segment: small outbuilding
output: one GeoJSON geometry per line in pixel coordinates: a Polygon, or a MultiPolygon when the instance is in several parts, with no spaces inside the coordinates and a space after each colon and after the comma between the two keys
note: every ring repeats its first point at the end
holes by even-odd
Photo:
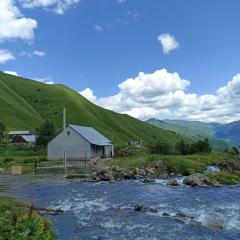
{"type": "Polygon", "coordinates": [[[34,135],[17,135],[13,137],[11,141],[11,144],[18,145],[34,145],[36,142],[36,136],[34,135]]]}
{"type": "MultiPolygon", "coordinates": [[[[112,158],[114,155],[114,147],[112,142],[92,127],[81,126],[77,125],[66,125],[66,152],[67,160],[88,160],[96,158],[112,158]]],[[[48,147],[48,160],[63,160],[64,156],[64,131],[62,130],[58,135],[49,142],[48,147]]]]}

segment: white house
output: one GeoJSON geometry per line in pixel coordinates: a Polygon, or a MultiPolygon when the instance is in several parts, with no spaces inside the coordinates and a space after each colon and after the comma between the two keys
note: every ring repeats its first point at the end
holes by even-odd
{"type": "MultiPolygon", "coordinates": [[[[89,160],[95,158],[112,158],[114,155],[114,147],[112,142],[97,131],[93,127],[89,127],[74,125],[67,125],[66,130],[66,146],[67,146],[66,150],[67,160],[89,160]]],[[[48,147],[48,160],[62,160],[64,157],[64,131],[62,130],[58,135],[49,142],[48,147]]]]}

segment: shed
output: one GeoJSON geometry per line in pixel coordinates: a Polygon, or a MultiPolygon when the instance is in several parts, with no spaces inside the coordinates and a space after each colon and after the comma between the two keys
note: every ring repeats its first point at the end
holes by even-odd
{"type": "Polygon", "coordinates": [[[14,137],[20,135],[31,135],[31,131],[26,130],[28,131],[24,130],[25,131],[19,130],[21,131],[17,130],[19,131],[11,131],[7,134],[11,137],[14,137]]]}
{"type": "MultiPolygon", "coordinates": [[[[66,144],[67,148],[66,150],[67,160],[89,160],[95,158],[112,158],[114,155],[114,147],[112,142],[92,127],[81,126],[77,125],[66,125],[66,144]]],[[[58,135],[49,142],[48,147],[48,160],[62,160],[64,156],[64,131],[62,130],[58,135]]]]}
{"type": "Polygon", "coordinates": [[[34,135],[16,135],[16,137],[15,135],[11,141],[12,144],[21,145],[31,145],[36,143],[36,136],[34,135]]]}

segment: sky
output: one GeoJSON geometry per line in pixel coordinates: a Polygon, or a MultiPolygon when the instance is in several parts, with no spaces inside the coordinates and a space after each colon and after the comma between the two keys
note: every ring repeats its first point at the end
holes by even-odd
{"type": "Polygon", "coordinates": [[[132,116],[144,120],[150,118],[198,120],[208,122],[228,122],[240,120],[240,27],[240,0],[101,0],[0,0],[0,70],[12,74],[36,80],[49,84],[64,84],[74,89],[94,103],[105,108],[132,116]]]}

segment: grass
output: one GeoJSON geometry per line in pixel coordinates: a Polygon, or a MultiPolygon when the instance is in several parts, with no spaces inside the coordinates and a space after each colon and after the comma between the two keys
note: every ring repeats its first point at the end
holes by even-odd
{"type": "Polygon", "coordinates": [[[229,155],[222,153],[214,152],[210,154],[198,154],[182,156],[183,155],[157,155],[145,153],[139,154],[133,156],[128,158],[124,157],[118,157],[114,159],[107,162],[110,165],[116,165],[124,167],[133,168],[144,166],[150,166],[159,161],[163,161],[167,166],[170,170],[176,173],[187,174],[186,170],[191,173],[192,172],[202,172],[207,166],[216,164],[223,160],[229,160],[229,155]]]}
{"type": "Polygon", "coordinates": [[[119,146],[125,146],[128,141],[137,140],[142,140],[148,143],[159,141],[174,145],[183,137],[170,131],[164,130],[143,122],[124,114],[119,114],[102,108],[91,103],[75,91],[63,85],[50,85],[6,74],[0,72],[0,122],[3,121],[9,129],[34,129],[40,126],[43,121],[48,118],[53,119],[59,131],[62,127],[62,109],[64,105],[67,109],[67,117],[68,123],[91,126],[95,128],[119,146]]]}
{"type": "Polygon", "coordinates": [[[231,185],[240,183],[240,174],[238,174],[238,175],[226,172],[220,172],[218,173],[213,173],[208,175],[208,176],[210,179],[214,179],[218,181],[219,183],[227,185],[231,185]]]}
{"type": "Polygon", "coordinates": [[[4,169],[8,172],[10,172],[11,166],[14,165],[21,165],[23,168],[23,172],[24,174],[29,173],[34,173],[35,166],[35,162],[37,162],[37,167],[46,167],[59,166],[60,164],[59,162],[51,161],[47,161],[46,150],[41,150],[40,152],[37,150],[33,148],[27,148],[22,147],[20,148],[12,146],[10,146],[4,149],[0,149],[0,168],[4,169]]]}
{"type": "Polygon", "coordinates": [[[15,240],[19,239],[30,240],[51,240],[55,239],[55,234],[52,229],[51,224],[49,221],[41,216],[31,208],[30,208],[24,203],[18,200],[8,197],[0,197],[0,240],[15,240]]]}

